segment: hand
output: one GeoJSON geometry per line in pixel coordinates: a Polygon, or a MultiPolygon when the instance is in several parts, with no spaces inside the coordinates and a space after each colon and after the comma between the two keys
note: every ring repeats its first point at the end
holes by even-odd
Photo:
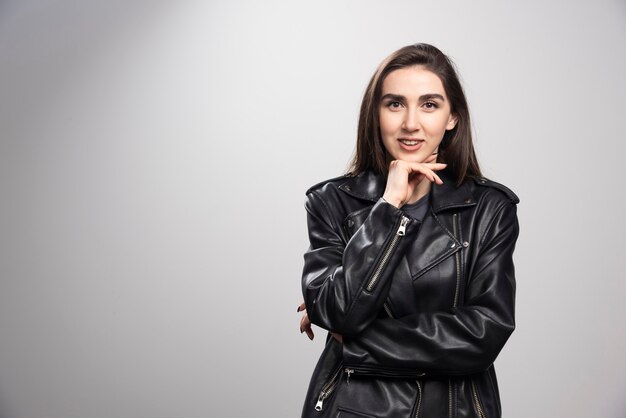
{"type": "Polygon", "coordinates": [[[435,172],[443,169],[448,165],[441,163],[435,163],[436,155],[432,154],[423,163],[414,163],[401,160],[395,160],[390,163],[386,187],[383,197],[384,200],[398,208],[402,207],[405,203],[411,199],[416,191],[419,184],[424,180],[440,184],[444,183],[435,172]]]}
{"type": "Polygon", "coordinates": [[[297,312],[304,312],[300,320],[300,331],[301,333],[306,332],[306,333],[310,340],[314,340],[314,334],[312,330],[311,323],[306,312],[306,307],[304,301],[298,308],[297,312]]]}
{"type": "MultiPolygon", "coordinates": [[[[311,323],[306,312],[306,307],[304,301],[297,309],[298,312],[304,312],[300,320],[300,333],[306,332],[306,333],[310,340],[314,340],[314,334],[312,330],[311,323]]],[[[332,333],[331,334],[338,342],[342,343],[342,334],[332,333]]]]}

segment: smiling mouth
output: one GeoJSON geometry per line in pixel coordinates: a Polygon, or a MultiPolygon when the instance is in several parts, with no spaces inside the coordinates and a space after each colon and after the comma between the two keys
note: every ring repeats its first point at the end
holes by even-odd
{"type": "Polygon", "coordinates": [[[399,139],[399,141],[408,146],[416,145],[423,140],[415,139],[399,139]]]}

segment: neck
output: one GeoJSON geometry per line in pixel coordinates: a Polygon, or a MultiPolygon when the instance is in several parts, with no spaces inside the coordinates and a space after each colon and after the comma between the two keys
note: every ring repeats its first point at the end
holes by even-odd
{"type": "Polygon", "coordinates": [[[431,182],[426,179],[423,179],[417,186],[413,192],[412,196],[411,197],[406,203],[410,204],[414,203],[429,193],[431,186],[431,182]]]}

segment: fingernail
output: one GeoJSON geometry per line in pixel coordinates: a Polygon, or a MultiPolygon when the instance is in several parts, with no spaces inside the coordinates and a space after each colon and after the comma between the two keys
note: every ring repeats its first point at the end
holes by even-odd
{"type": "Polygon", "coordinates": [[[300,312],[302,310],[300,305],[299,307],[298,305],[297,312],[300,312]]]}
{"type": "Polygon", "coordinates": [[[313,336],[309,335],[308,336],[311,341],[313,340],[313,336]]]}
{"type": "Polygon", "coordinates": [[[304,332],[303,328],[300,328],[300,332],[303,333],[304,332]]]}

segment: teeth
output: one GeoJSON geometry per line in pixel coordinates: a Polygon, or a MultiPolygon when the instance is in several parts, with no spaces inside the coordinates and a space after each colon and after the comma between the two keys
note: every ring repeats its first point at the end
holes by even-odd
{"type": "Polygon", "coordinates": [[[419,141],[415,140],[406,140],[402,139],[401,142],[407,145],[414,145],[418,144],[419,141]]]}

